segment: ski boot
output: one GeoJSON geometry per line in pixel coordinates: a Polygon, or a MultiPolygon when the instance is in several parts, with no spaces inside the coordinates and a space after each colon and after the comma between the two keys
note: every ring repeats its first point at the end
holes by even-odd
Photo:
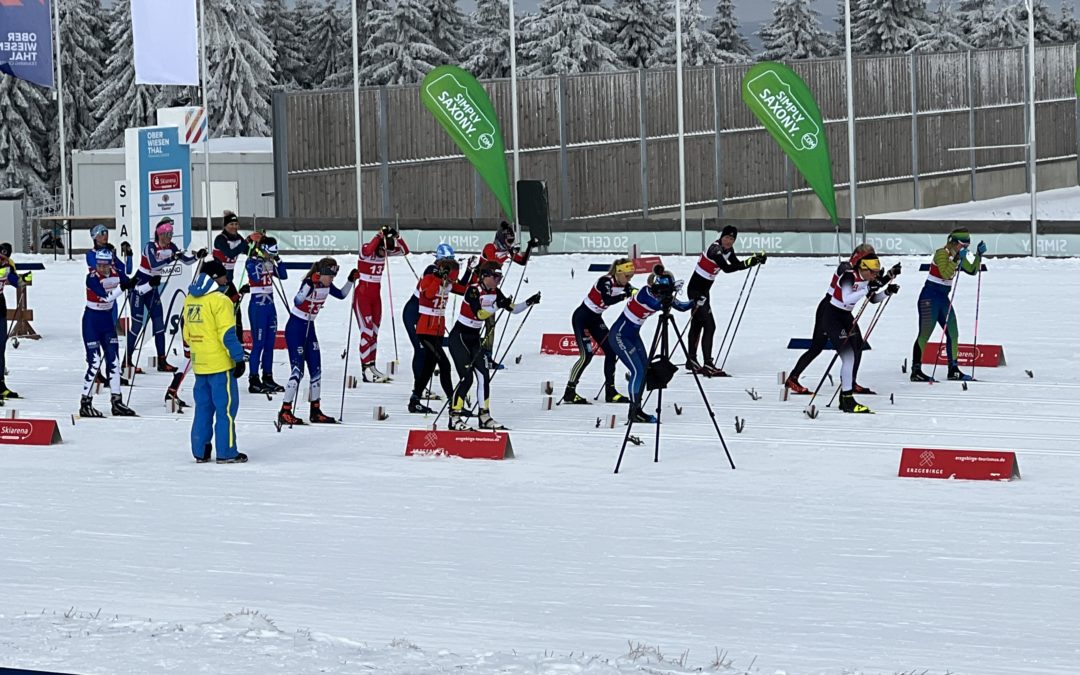
{"type": "Polygon", "coordinates": [[[321,410],[320,401],[312,401],[310,405],[309,416],[309,421],[313,424],[336,424],[338,423],[336,419],[326,415],[321,410]]]}
{"type": "Polygon", "coordinates": [[[790,393],[798,395],[807,395],[811,393],[807,388],[801,385],[796,376],[789,376],[785,382],[785,386],[790,393]]]}
{"type": "Polygon", "coordinates": [[[173,403],[175,411],[182,413],[185,408],[190,407],[188,403],[184,401],[178,396],[178,392],[174,389],[169,389],[165,395],[165,399],[166,404],[173,403]]]}
{"type": "Polygon", "coordinates": [[[283,403],[283,404],[277,416],[277,421],[279,425],[284,425],[291,426],[304,424],[303,420],[297,417],[293,413],[293,408],[291,403],[283,403]]]}
{"type": "Polygon", "coordinates": [[[226,459],[217,459],[215,463],[219,464],[247,463],[249,457],[243,453],[238,453],[235,457],[226,459]]]}
{"type": "Polygon", "coordinates": [[[173,373],[177,372],[178,368],[168,363],[166,356],[160,354],[157,359],[157,366],[156,368],[157,372],[173,373]]]}
{"type": "Polygon", "coordinates": [[[685,363],[685,369],[689,372],[699,374],[699,375],[704,374],[702,366],[697,361],[696,357],[688,357],[685,363]]]}
{"type": "Polygon", "coordinates": [[[83,418],[102,418],[105,416],[93,406],[93,401],[92,396],[85,395],[81,397],[80,402],[79,416],[83,418]]]}
{"type": "Polygon", "coordinates": [[[911,368],[910,381],[915,382],[934,382],[935,380],[930,376],[924,373],[921,368],[921,364],[914,363],[911,368]]]}
{"type": "Polygon", "coordinates": [[[951,381],[972,381],[973,379],[970,375],[963,373],[956,365],[950,365],[948,371],[947,379],[951,381]]]}
{"type": "Polygon", "coordinates": [[[507,430],[507,427],[499,423],[491,417],[488,409],[481,408],[478,412],[478,424],[479,428],[489,430],[507,430]]]}
{"type": "Polygon", "coordinates": [[[368,383],[389,383],[392,379],[377,369],[374,363],[370,363],[368,364],[364,364],[362,371],[363,382],[368,383]]]}
{"type": "Polygon", "coordinates": [[[632,399],[620,393],[615,389],[614,385],[606,385],[605,390],[605,401],[608,403],[630,403],[632,399]]]}
{"type": "Polygon", "coordinates": [[[877,392],[870,389],[862,386],[856,383],[852,389],[853,394],[870,395],[877,395],[877,392]]]}
{"type": "Polygon", "coordinates": [[[873,412],[870,408],[857,402],[854,398],[854,391],[842,391],[840,395],[840,411],[847,413],[851,413],[872,414],[873,412]]]}
{"type": "Polygon", "coordinates": [[[451,410],[449,417],[449,423],[448,427],[450,430],[463,431],[470,430],[465,420],[465,417],[461,410],[451,410]]]}
{"type": "Polygon", "coordinates": [[[432,414],[436,412],[422,402],[420,398],[414,395],[410,399],[408,406],[408,413],[425,414],[432,414]]]}
{"type": "Polygon", "coordinates": [[[270,373],[263,375],[262,382],[262,386],[272,394],[283,393],[286,388],[275,382],[270,373]]]}
{"type": "MultiPolygon", "coordinates": [[[[122,368],[122,372],[126,372],[130,370],[134,375],[145,374],[142,368],[136,365],[128,358],[124,363],[122,368]]],[[[124,386],[128,386],[126,383],[124,386]]]]}
{"type": "Polygon", "coordinates": [[[252,394],[265,394],[272,393],[272,390],[267,388],[267,387],[257,374],[249,377],[249,382],[248,391],[252,394]]]}
{"type": "Polygon", "coordinates": [[[212,452],[212,443],[206,443],[203,452],[201,456],[195,459],[196,463],[207,463],[210,461],[212,452]]]}
{"type": "Polygon", "coordinates": [[[136,417],[137,415],[134,411],[124,404],[123,399],[121,394],[111,394],[111,414],[114,416],[119,416],[136,417]]]}
{"type": "Polygon", "coordinates": [[[577,394],[575,386],[567,385],[564,394],[562,398],[562,402],[570,404],[577,404],[586,405],[590,404],[588,399],[577,394]]]}
{"type": "Polygon", "coordinates": [[[632,404],[630,412],[630,420],[635,423],[657,424],[657,418],[653,415],[646,413],[638,406],[632,404]]]}
{"type": "Polygon", "coordinates": [[[699,373],[707,377],[730,377],[727,373],[721,369],[717,368],[711,361],[707,361],[704,365],[699,368],[699,373]]]}
{"type": "Polygon", "coordinates": [[[15,392],[10,390],[7,386],[3,379],[0,379],[0,399],[17,399],[21,397],[15,392]]]}
{"type": "Polygon", "coordinates": [[[425,398],[430,401],[442,401],[443,399],[442,395],[441,395],[436,392],[434,392],[429,388],[425,393],[425,398]]]}

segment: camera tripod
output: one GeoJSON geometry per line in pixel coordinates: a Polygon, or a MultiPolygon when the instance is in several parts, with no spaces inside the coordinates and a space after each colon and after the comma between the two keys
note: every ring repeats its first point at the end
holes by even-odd
{"type": "MultiPolygon", "coordinates": [[[[659,351],[661,362],[670,364],[670,352],[669,329],[674,328],[676,344],[682,351],[683,356],[688,359],[688,353],[671,312],[670,303],[664,303],[659,318],[659,323],[651,345],[645,367],[650,368],[659,351]]],[[[735,469],[734,463],[718,424],[716,417],[701,383],[698,373],[691,371],[703,402],[707,410],[731,468],[735,469]]],[[[640,400],[645,391],[636,392],[640,403],[632,404],[631,412],[614,472],[618,473],[630,438],[637,411],[644,409],[645,401],[640,400]]],[[[657,395],[655,447],[654,452],[654,462],[658,462],[661,432],[662,401],[663,391],[668,381],[662,381],[653,389],[657,395]]]]}

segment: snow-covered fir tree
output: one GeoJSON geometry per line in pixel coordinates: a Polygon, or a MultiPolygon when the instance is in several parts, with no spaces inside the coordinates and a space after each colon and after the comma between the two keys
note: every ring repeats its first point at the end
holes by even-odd
{"type": "Polygon", "coordinates": [[[92,99],[93,93],[100,88],[102,80],[102,64],[106,62],[106,54],[102,39],[105,29],[104,13],[99,0],[60,0],[58,4],[60,15],[63,77],[64,81],[64,105],[66,136],[69,149],[85,149],[89,147],[90,136],[97,126],[92,99]]]}
{"type": "Polygon", "coordinates": [[[611,13],[599,0],[542,0],[538,16],[522,28],[522,46],[527,62],[522,69],[522,75],[572,74],[615,70],[619,62],[618,54],[607,44],[611,33],[611,13]]]}
{"type": "Polygon", "coordinates": [[[260,23],[254,0],[212,0],[206,4],[206,28],[208,75],[207,97],[209,108],[209,123],[212,136],[269,136],[271,132],[269,95],[273,82],[273,46],[260,23]]]}
{"type": "Polygon", "coordinates": [[[770,21],[757,32],[763,43],[760,58],[764,60],[787,60],[823,57],[829,55],[832,38],[822,28],[817,11],[812,8],[809,0],[775,0],[770,21]]]}
{"type": "Polygon", "coordinates": [[[717,0],[715,12],[709,27],[710,32],[716,37],[722,60],[726,62],[739,61],[748,61],[753,52],[748,41],[740,32],[739,23],[734,14],[734,0],[717,0]]]}
{"type": "Polygon", "coordinates": [[[48,196],[48,145],[46,131],[49,103],[45,96],[45,89],[8,75],[0,74],[0,188],[23,187],[31,201],[41,204],[48,196]]]}
{"type": "Polygon", "coordinates": [[[852,36],[852,52],[862,54],[892,54],[906,52],[916,44],[921,36],[929,32],[925,0],[854,0],[851,8],[852,36]]]}
{"type": "MultiPolygon", "coordinates": [[[[700,0],[680,0],[681,8],[683,64],[687,67],[709,66],[723,62],[716,37],[707,29],[706,21],[701,12],[700,0]]],[[[659,60],[665,64],[676,64],[676,36],[673,30],[666,38],[661,51],[659,60]]]]}
{"type": "Polygon", "coordinates": [[[431,38],[431,18],[427,8],[426,0],[397,0],[387,6],[372,10],[369,14],[374,30],[369,36],[364,52],[364,62],[361,72],[362,81],[369,84],[407,84],[419,82],[433,67],[450,62],[448,55],[436,47],[431,38]]]}
{"type": "Polygon", "coordinates": [[[109,40],[112,46],[106,61],[101,85],[93,97],[94,115],[100,122],[89,138],[89,143],[92,148],[122,147],[126,128],[153,125],[156,121],[156,108],[164,106],[171,97],[171,93],[158,86],[136,85],[135,80],[132,28],[129,2],[116,2],[106,18],[109,40]]]}
{"type": "MultiPolygon", "coordinates": [[[[1044,0],[1035,0],[1034,7],[1034,28],[1036,44],[1057,44],[1065,41],[1059,28],[1059,18],[1047,4],[1044,0]]],[[[1027,9],[1024,5],[1020,11],[1021,19],[1027,24],[1027,9]]]]}
{"type": "Polygon", "coordinates": [[[296,14],[286,6],[285,0],[262,0],[259,16],[259,21],[265,34],[271,43],[274,57],[273,62],[273,86],[279,89],[300,89],[305,79],[303,58],[303,44],[301,40],[301,33],[296,14]]]}
{"type": "Polygon", "coordinates": [[[351,72],[352,63],[351,50],[351,33],[348,20],[336,0],[324,0],[311,8],[312,15],[301,23],[300,30],[303,37],[303,53],[308,79],[312,88],[339,87],[351,83],[351,76],[348,82],[343,80],[343,74],[351,72]]]}
{"type": "Polygon", "coordinates": [[[667,11],[665,0],[615,0],[612,13],[611,27],[614,38],[612,45],[621,63],[631,68],[643,68],[657,65],[662,47],[673,27],[673,14],[667,11]]]}
{"type": "Polygon", "coordinates": [[[974,48],[980,48],[986,46],[978,43],[979,36],[987,33],[988,26],[994,14],[994,0],[960,0],[956,8],[961,29],[961,33],[966,42],[974,48]]]}
{"type": "Polygon", "coordinates": [[[1062,11],[1058,21],[1058,30],[1064,43],[1074,43],[1080,41],[1080,28],[1069,0],[1063,0],[1062,5],[1062,11]]]}
{"type": "Polygon", "coordinates": [[[469,24],[468,20],[458,5],[458,0],[427,0],[426,5],[428,9],[431,23],[430,37],[434,45],[448,57],[446,63],[452,63],[456,65],[461,61],[462,51],[466,41],[466,35],[476,31],[469,24]]]}
{"type": "Polygon", "coordinates": [[[462,67],[477,78],[486,79],[505,78],[510,76],[509,13],[507,0],[478,0],[472,19],[473,28],[472,39],[466,43],[462,50],[461,59],[462,67]]]}
{"type": "Polygon", "coordinates": [[[925,53],[961,51],[972,48],[964,36],[961,15],[950,4],[949,0],[940,0],[936,9],[930,19],[928,32],[921,36],[913,47],[912,51],[925,53]]]}
{"type": "Polygon", "coordinates": [[[969,39],[976,48],[996,48],[1021,46],[1027,43],[1026,12],[1022,4],[1008,4],[1003,6],[991,8],[987,20],[973,27],[973,31],[969,39]]]}

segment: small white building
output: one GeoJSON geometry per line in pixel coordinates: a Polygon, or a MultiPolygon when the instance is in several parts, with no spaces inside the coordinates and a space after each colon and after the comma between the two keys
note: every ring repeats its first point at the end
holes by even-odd
{"type": "MultiPolygon", "coordinates": [[[[273,217],[274,211],[273,138],[226,137],[210,139],[211,215],[218,218],[226,208],[242,216],[273,217]]],[[[115,216],[116,182],[125,180],[125,152],[123,148],[76,151],[72,153],[74,212],[75,217],[111,217],[115,216]]],[[[191,145],[192,216],[204,217],[204,146],[200,144],[191,145]]]]}

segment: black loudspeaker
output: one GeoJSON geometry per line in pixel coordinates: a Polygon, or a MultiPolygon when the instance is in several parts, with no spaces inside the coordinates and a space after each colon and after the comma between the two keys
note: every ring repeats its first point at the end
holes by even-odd
{"type": "Polygon", "coordinates": [[[552,235],[548,215],[548,195],[545,181],[537,180],[521,180],[517,182],[518,220],[521,226],[529,230],[529,237],[539,240],[541,246],[550,246],[552,239],[552,235]]]}

